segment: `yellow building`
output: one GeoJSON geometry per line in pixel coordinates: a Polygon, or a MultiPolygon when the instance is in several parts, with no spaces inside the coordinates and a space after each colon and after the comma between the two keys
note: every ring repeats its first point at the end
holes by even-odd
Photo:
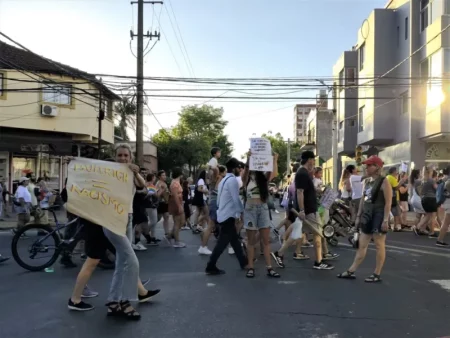
{"type": "Polygon", "coordinates": [[[99,105],[100,93],[105,117],[102,123],[101,143],[114,145],[113,101],[121,99],[105,86],[93,75],[47,59],[30,52],[12,46],[0,41],[0,180],[6,180],[10,191],[14,191],[18,179],[28,173],[32,173],[37,177],[46,177],[51,188],[58,189],[62,187],[64,177],[61,156],[68,155],[89,155],[94,156],[97,152],[99,117],[99,105]]]}

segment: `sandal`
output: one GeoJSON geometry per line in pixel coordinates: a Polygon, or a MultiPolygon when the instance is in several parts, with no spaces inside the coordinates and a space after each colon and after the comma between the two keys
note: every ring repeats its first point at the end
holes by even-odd
{"type": "Polygon", "coordinates": [[[110,302],[106,304],[104,304],[108,307],[107,312],[107,316],[112,316],[110,317],[117,316],[122,316],[123,313],[120,304],[117,302],[110,302]]]}
{"type": "Polygon", "coordinates": [[[128,319],[133,320],[139,320],[141,319],[141,315],[134,309],[129,301],[122,301],[121,303],[120,301],[120,306],[122,309],[122,315],[128,319]]]}
{"type": "Polygon", "coordinates": [[[355,273],[350,271],[346,271],[346,272],[341,273],[337,275],[338,278],[345,279],[356,279],[355,273]]]}
{"type": "Polygon", "coordinates": [[[382,278],[381,280],[380,275],[374,274],[370,275],[367,279],[366,277],[365,282],[370,283],[378,283],[382,281],[382,278]]]}
{"type": "Polygon", "coordinates": [[[275,278],[279,278],[281,277],[280,274],[279,274],[274,270],[272,268],[268,268],[267,271],[267,276],[270,277],[275,278]]]}
{"type": "Polygon", "coordinates": [[[255,276],[255,270],[253,268],[249,268],[247,271],[246,276],[248,278],[254,278],[255,276]]]}

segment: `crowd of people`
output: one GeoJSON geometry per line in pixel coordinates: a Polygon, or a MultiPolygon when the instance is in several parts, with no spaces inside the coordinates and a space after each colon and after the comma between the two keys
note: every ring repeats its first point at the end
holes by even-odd
{"type": "MultiPolygon", "coordinates": [[[[254,278],[256,274],[255,264],[257,251],[264,257],[266,275],[270,278],[280,278],[280,273],[273,268],[272,261],[281,269],[285,268],[285,252],[294,245],[293,260],[309,260],[302,248],[314,247],[314,261],[312,268],[318,270],[331,270],[335,267],[329,263],[340,255],[330,252],[322,231],[330,218],[328,210],[321,205],[320,198],[323,192],[322,169],[315,166],[316,158],[312,151],[303,151],[298,162],[293,164],[282,205],[286,211],[285,217],[276,227],[272,227],[270,183],[278,174],[278,154],[273,154],[273,170],[269,172],[250,170],[250,151],[246,163],[231,157],[224,165],[219,165],[221,154],[220,148],[212,148],[210,161],[199,173],[195,182],[189,178],[184,179],[181,168],[173,168],[169,179],[166,172],[151,173],[133,164],[133,154],[128,144],[117,145],[114,159],[108,160],[127,164],[134,174],[134,196],[124,237],[82,218],[72,227],[67,228],[66,238],[71,238],[76,226],[83,224],[82,238],[86,258],[76,280],[68,305],[69,310],[86,311],[95,308],[82,299],[99,296],[86,285],[99,263],[106,259],[105,252],[115,253],[115,267],[107,304],[107,316],[123,316],[134,321],[141,317],[131,301],[147,302],[161,291],[145,289],[148,282],[139,278],[139,261],[134,251],[146,251],[148,246],[157,246],[163,241],[177,249],[185,248],[186,244],[181,239],[181,231],[189,229],[200,236],[198,254],[210,256],[204,272],[210,275],[220,275],[226,272],[217,266],[220,256],[228,248],[228,254],[234,254],[246,278],[254,278]],[[281,246],[275,251],[271,251],[270,238],[272,231],[279,236],[283,227],[281,246]],[[156,228],[161,221],[164,232],[163,238],[158,238],[156,228]],[[218,238],[213,249],[209,247],[212,233],[218,238]]],[[[450,202],[448,170],[440,174],[429,168],[424,168],[421,176],[419,170],[412,170],[409,178],[403,173],[398,174],[397,168],[390,168],[387,175],[383,177],[383,162],[378,156],[372,156],[363,162],[366,171],[361,175],[353,164],[343,170],[339,186],[341,197],[351,208],[351,219],[359,235],[355,237],[357,250],[353,265],[336,277],[344,279],[356,279],[355,272],[366,256],[368,246],[372,240],[376,248],[376,264],[374,272],[364,280],[369,283],[381,282],[381,274],[386,255],[385,241],[392,222],[392,231],[401,231],[408,226],[407,213],[411,206],[418,216],[414,231],[418,235],[426,235],[437,239],[437,246],[449,246],[444,241],[450,222],[450,202]],[[443,225],[438,215],[438,209],[446,210],[443,225]],[[439,235],[434,232],[436,224],[441,225],[439,235]]],[[[22,177],[15,196],[19,227],[29,222],[30,210],[38,206],[44,211],[50,203],[52,193],[43,180],[38,180],[36,187],[32,177],[22,177]]],[[[71,250],[66,250],[60,262],[67,267],[77,267],[71,257],[71,250]]],[[[68,214],[70,220],[78,216],[68,214]]]]}

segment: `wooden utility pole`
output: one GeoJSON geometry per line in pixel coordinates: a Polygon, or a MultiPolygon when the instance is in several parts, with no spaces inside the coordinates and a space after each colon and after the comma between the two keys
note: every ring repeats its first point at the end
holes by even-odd
{"type": "Polygon", "coordinates": [[[100,159],[101,155],[101,150],[102,132],[102,121],[104,120],[105,116],[105,112],[103,108],[102,88],[99,88],[99,106],[98,125],[98,154],[97,158],[100,159]]]}
{"type": "Polygon", "coordinates": [[[160,38],[160,33],[155,32],[155,34],[148,32],[144,36],[144,4],[163,4],[163,1],[149,1],[140,0],[136,1],[132,1],[130,5],[137,4],[138,6],[138,30],[136,35],[130,30],[131,39],[136,36],[137,37],[137,105],[136,128],[136,160],[138,165],[143,166],[144,162],[143,152],[144,146],[143,148],[144,112],[144,90],[143,86],[144,80],[144,37],[152,39],[153,37],[160,38]]]}

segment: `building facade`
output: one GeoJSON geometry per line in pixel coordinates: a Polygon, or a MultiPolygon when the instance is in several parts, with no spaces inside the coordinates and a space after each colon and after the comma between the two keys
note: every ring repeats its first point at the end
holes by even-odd
{"type": "Polygon", "coordinates": [[[101,83],[92,75],[71,67],[44,58],[27,51],[12,46],[0,41],[0,180],[6,181],[10,191],[14,191],[19,177],[32,173],[35,177],[44,177],[52,189],[61,189],[65,175],[65,169],[60,156],[67,155],[84,155],[97,152],[99,117],[99,99],[106,116],[102,122],[102,132],[101,139],[104,144],[114,144],[113,101],[121,99],[101,83]]]}
{"type": "Polygon", "coordinates": [[[309,114],[312,109],[316,108],[316,104],[297,104],[294,108],[294,121],[293,125],[294,135],[294,143],[304,144],[305,142],[307,128],[306,123],[309,114]]]}
{"type": "Polygon", "coordinates": [[[367,154],[376,153],[383,158],[386,166],[397,166],[404,162],[408,162],[410,168],[431,164],[440,167],[448,166],[450,162],[450,136],[450,87],[445,79],[450,73],[450,0],[392,0],[382,9],[375,9],[363,23],[357,34],[357,42],[351,51],[345,52],[334,66],[333,72],[338,81],[335,92],[335,108],[338,114],[338,155],[352,155],[357,145],[361,145],[367,154]],[[348,80],[357,82],[357,86],[353,86],[348,80]],[[355,66],[357,71],[352,77],[355,66]]]}

